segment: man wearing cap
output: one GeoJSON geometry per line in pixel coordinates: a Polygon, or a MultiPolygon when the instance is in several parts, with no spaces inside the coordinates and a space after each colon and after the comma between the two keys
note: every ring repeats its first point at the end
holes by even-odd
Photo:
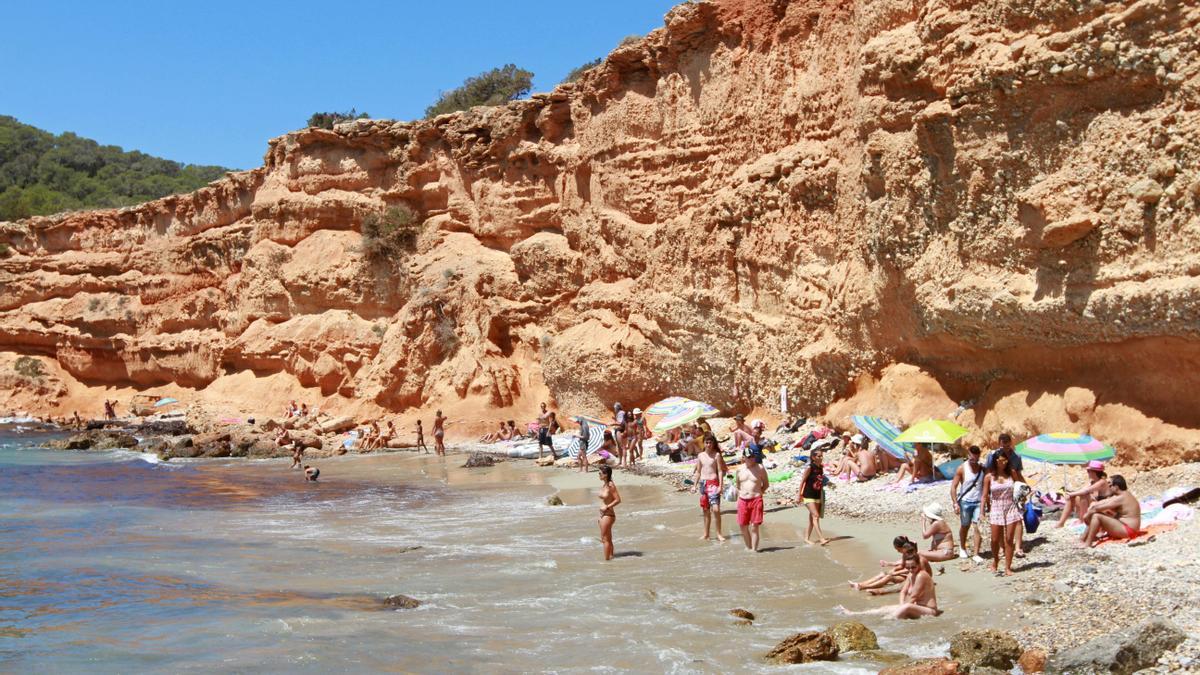
{"type": "Polygon", "coordinates": [[[763,495],[769,483],[768,475],[759,463],[753,451],[748,448],[742,452],[743,462],[736,474],[738,497],[737,513],[739,526],[745,546],[749,550],[757,552],[759,544],[759,531],[763,520],[764,506],[763,495]]]}
{"type": "MultiPolygon", "coordinates": [[[[1003,453],[1007,458],[1014,481],[1025,483],[1029,482],[1023,477],[1023,468],[1022,459],[1015,451],[1010,433],[1001,433],[998,437],[999,447],[989,454],[984,466],[987,471],[991,471],[997,455],[1003,453]]],[[[1014,555],[1018,558],[1025,558],[1023,543],[1025,531],[1024,519],[1021,519],[1016,539],[1014,555]]]]}
{"type": "Polygon", "coordinates": [[[981,534],[979,522],[982,486],[985,470],[980,462],[981,448],[973,445],[968,450],[968,459],[957,468],[950,489],[953,510],[960,518],[960,541],[962,545],[959,555],[960,559],[968,557],[966,542],[971,525],[976,525],[971,556],[977,563],[984,560],[978,555],[981,544],[981,534]]]}

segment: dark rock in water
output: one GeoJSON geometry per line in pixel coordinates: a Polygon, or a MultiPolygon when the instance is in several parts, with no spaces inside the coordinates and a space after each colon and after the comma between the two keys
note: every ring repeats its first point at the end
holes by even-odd
{"type": "Polygon", "coordinates": [[[551,506],[560,506],[564,505],[562,499],[557,495],[551,495],[547,500],[547,504],[551,506]]]}
{"type": "Polygon", "coordinates": [[[894,666],[889,667],[879,671],[879,675],[957,675],[966,671],[960,670],[958,662],[943,658],[935,658],[933,659],[918,659],[894,666]]]}
{"type": "Polygon", "coordinates": [[[142,441],[139,445],[139,450],[143,452],[151,453],[161,456],[159,457],[168,456],[167,452],[169,448],[167,441],[161,438],[149,438],[142,441]]]}
{"type": "Polygon", "coordinates": [[[755,621],[755,615],[744,609],[736,608],[729,611],[729,614],[735,617],[746,620],[751,621],[755,621]]]}
{"type": "Polygon", "coordinates": [[[478,452],[473,452],[469,457],[463,467],[466,468],[473,468],[494,466],[496,462],[494,457],[478,452]]]}
{"type": "Polygon", "coordinates": [[[777,663],[792,664],[806,663],[814,661],[828,661],[835,660],[840,652],[833,638],[827,634],[822,632],[811,631],[796,634],[782,641],[764,657],[777,663]]]}
{"type": "Polygon", "coordinates": [[[1077,647],[1056,654],[1047,659],[1046,673],[1113,673],[1124,675],[1155,665],[1162,654],[1176,647],[1186,639],[1186,634],[1172,622],[1162,619],[1155,619],[1133,628],[1105,635],[1077,647]]]}
{"type": "Polygon", "coordinates": [[[99,429],[78,433],[66,439],[48,442],[45,447],[53,449],[80,450],[104,450],[122,448],[132,448],[138,446],[138,440],[127,433],[120,431],[99,429]]]}
{"type": "Polygon", "coordinates": [[[844,621],[830,627],[824,631],[833,638],[841,652],[877,650],[879,646],[876,634],[863,623],[855,621],[844,621]]]}
{"type": "Polygon", "coordinates": [[[145,436],[153,435],[166,436],[177,436],[194,434],[195,430],[189,426],[186,420],[180,419],[176,420],[164,420],[144,422],[129,429],[134,433],[145,436]]]}
{"type": "Polygon", "coordinates": [[[988,667],[1009,671],[1020,657],[1022,650],[1016,639],[1006,632],[995,630],[964,630],[955,635],[951,640],[950,649],[950,656],[968,670],[973,671],[977,668],[988,667]]]}
{"type": "Polygon", "coordinates": [[[421,603],[420,601],[405,595],[399,594],[386,597],[382,601],[385,607],[403,609],[411,609],[419,607],[421,603]]]}
{"type": "Polygon", "coordinates": [[[892,665],[910,661],[911,657],[905,653],[879,649],[855,651],[847,653],[843,652],[839,658],[847,660],[868,661],[882,665],[892,665]]]}

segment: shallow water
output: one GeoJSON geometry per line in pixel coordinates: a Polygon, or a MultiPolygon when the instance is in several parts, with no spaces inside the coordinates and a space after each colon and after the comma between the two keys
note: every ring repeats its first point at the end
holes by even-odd
{"type": "MultiPolygon", "coordinates": [[[[202,461],[161,463],[135,452],[78,453],[34,449],[46,435],[0,430],[0,671],[262,670],[281,671],[586,671],[713,672],[778,670],[759,657],[787,634],[839,620],[832,607],[877,605],[844,589],[850,572],[827,551],[802,547],[792,526],[767,524],[763,538],[767,553],[749,554],[735,537],[723,545],[698,542],[698,512],[692,496],[667,493],[657,486],[623,484],[616,533],[618,560],[600,562],[594,488],[564,489],[565,507],[545,506],[551,473],[524,462],[507,462],[488,469],[461,470],[462,458],[397,455],[321,460],[322,482],[308,485],[285,461],[202,461]],[[424,601],[416,610],[380,610],[378,599],[395,592],[424,601]],[[743,606],[760,616],[752,628],[735,627],[727,610],[743,606]]],[[[918,624],[868,620],[886,648],[932,655],[954,625],[943,617],[918,624]]],[[[848,560],[869,560],[867,549],[848,541],[842,549],[848,560]]],[[[875,672],[869,665],[843,661],[833,668],[841,672],[875,672]]],[[[829,673],[832,663],[811,668],[829,673]]]]}

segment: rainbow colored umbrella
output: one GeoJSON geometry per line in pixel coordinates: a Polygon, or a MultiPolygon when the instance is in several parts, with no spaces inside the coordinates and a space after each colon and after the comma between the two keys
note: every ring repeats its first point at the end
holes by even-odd
{"type": "Polygon", "coordinates": [[[697,402],[685,397],[677,396],[673,396],[657,402],[649,406],[644,412],[653,415],[666,415],[670,413],[675,409],[687,406],[697,402]]]}
{"type": "Polygon", "coordinates": [[[953,422],[942,420],[927,420],[913,425],[895,438],[896,442],[911,443],[928,443],[947,444],[952,443],[968,433],[967,429],[953,422]]]}
{"type": "Polygon", "coordinates": [[[1054,464],[1084,464],[1093,460],[1107,461],[1115,457],[1115,450],[1112,446],[1105,444],[1089,435],[1076,433],[1045,433],[1026,440],[1015,447],[1016,454],[1024,458],[1054,464]]]}
{"type": "Polygon", "coordinates": [[[696,421],[702,418],[714,416],[720,412],[714,407],[705,403],[693,401],[677,408],[668,413],[654,426],[653,431],[657,433],[676,428],[696,421]]]}
{"type": "Polygon", "coordinates": [[[901,433],[899,429],[887,421],[877,417],[865,416],[852,416],[852,421],[861,432],[890,454],[900,459],[907,459],[908,448],[904,444],[896,442],[896,438],[901,433]]]}

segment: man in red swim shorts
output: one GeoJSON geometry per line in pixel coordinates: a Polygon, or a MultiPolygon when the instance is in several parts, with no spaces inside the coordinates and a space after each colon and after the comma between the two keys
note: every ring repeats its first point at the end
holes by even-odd
{"type": "Polygon", "coordinates": [[[763,518],[764,507],[763,495],[769,483],[768,475],[757,460],[757,456],[749,447],[743,451],[743,463],[736,473],[738,493],[738,522],[746,548],[755,552],[759,551],[759,531],[763,518]]]}

